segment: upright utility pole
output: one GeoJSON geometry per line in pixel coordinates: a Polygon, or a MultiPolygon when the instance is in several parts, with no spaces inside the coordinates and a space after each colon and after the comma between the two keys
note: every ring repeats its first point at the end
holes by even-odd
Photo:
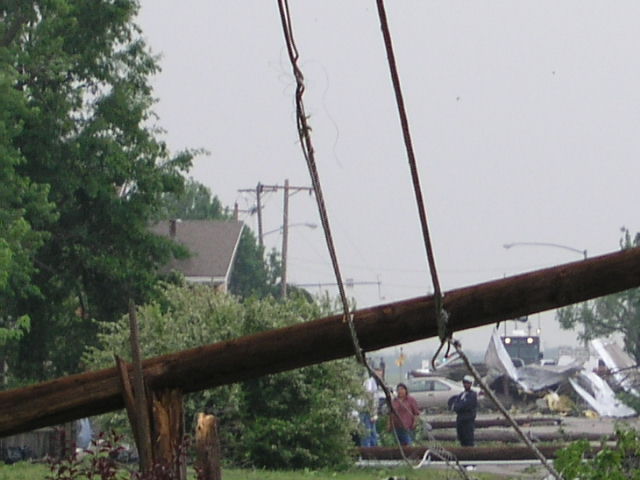
{"type": "Polygon", "coordinates": [[[255,192],[258,220],[258,238],[260,247],[264,247],[263,240],[262,210],[261,201],[261,194],[265,192],[276,192],[280,190],[284,190],[283,205],[283,221],[282,230],[283,234],[282,251],[282,257],[281,294],[282,298],[286,298],[287,294],[287,287],[286,283],[287,275],[288,225],[288,212],[289,196],[300,191],[306,191],[310,194],[314,192],[312,187],[298,186],[290,186],[288,178],[284,180],[284,185],[265,185],[258,183],[255,189],[239,189],[238,192],[255,192]]]}
{"type": "Polygon", "coordinates": [[[259,181],[256,187],[256,204],[257,208],[258,230],[259,245],[262,249],[263,245],[263,237],[262,216],[261,197],[262,187],[263,187],[259,181]]]}
{"type": "Polygon", "coordinates": [[[258,238],[259,246],[262,247],[264,246],[263,239],[263,233],[262,210],[262,202],[261,197],[263,193],[268,192],[274,192],[283,187],[276,185],[275,186],[263,185],[259,181],[255,188],[245,189],[239,189],[238,192],[248,192],[255,193],[256,197],[256,209],[258,224],[258,238]]]}
{"type": "Polygon", "coordinates": [[[283,210],[283,225],[282,254],[282,263],[281,267],[282,271],[281,278],[281,295],[284,300],[287,296],[287,259],[288,237],[288,216],[289,194],[289,180],[285,178],[284,187],[283,210]]]}
{"type": "Polygon", "coordinates": [[[256,197],[256,209],[258,224],[258,238],[259,246],[263,248],[263,233],[262,214],[261,195],[265,190],[265,186],[258,182],[255,188],[245,189],[239,189],[238,192],[248,192],[255,193],[256,197]]]}

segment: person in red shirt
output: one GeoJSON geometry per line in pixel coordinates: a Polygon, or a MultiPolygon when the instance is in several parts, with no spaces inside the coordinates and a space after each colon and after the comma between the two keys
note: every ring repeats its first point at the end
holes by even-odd
{"type": "Polygon", "coordinates": [[[409,393],[407,386],[403,383],[399,383],[396,388],[396,392],[397,396],[393,399],[392,404],[393,409],[390,415],[390,420],[389,431],[395,430],[401,445],[411,445],[413,442],[413,434],[416,424],[416,420],[420,413],[415,399],[409,393]]]}

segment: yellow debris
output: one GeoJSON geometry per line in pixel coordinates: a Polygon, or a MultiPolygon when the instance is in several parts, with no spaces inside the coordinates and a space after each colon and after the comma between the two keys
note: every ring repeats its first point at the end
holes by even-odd
{"type": "Polygon", "coordinates": [[[563,395],[561,396],[554,392],[549,392],[544,398],[550,410],[555,411],[562,413],[567,413],[571,412],[574,408],[574,404],[572,400],[567,396],[563,395]]]}

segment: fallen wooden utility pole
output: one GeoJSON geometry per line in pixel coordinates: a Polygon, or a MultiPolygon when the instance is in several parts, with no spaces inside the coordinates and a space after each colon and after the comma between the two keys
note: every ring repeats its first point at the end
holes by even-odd
{"type": "MultiPolygon", "coordinates": [[[[150,389],[178,389],[186,393],[353,355],[353,347],[348,326],[340,314],[288,327],[145,360],[143,364],[145,378],[150,389]]],[[[449,314],[449,325],[454,332],[564,306],[620,291],[640,286],[640,247],[594,258],[450,291],[445,294],[443,306],[449,314]]],[[[0,437],[119,409],[124,407],[118,371],[113,368],[66,377],[20,389],[0,392],[0,437]]],[[[435,318],[434,300],[432,295],[355,311],[353,317],[361,347],[368,351],[437,336],[438,328],[435,318]]]]}
{"type": "MultiPolygon", "coordinates": [[[[500,445],[500,449],[494,446],[482,447],[463,447],[457,446],[447,447],[447,451],[455,456],[458,461],[493,461],[516,460],[535,460],[535,456],[527,446],[510,446],[500,445]]],[[[358,447],[358,454],[364,460],[402,460],[401,451],[396,447],[358,447]]],[[[402,448],[407,458],[413,460],[422,458],[428,447],[406,446],[402,448]]],[[[542,445],[538,447],[546,458],[552,459],[556,457],[556,451],[566,448],[567,444],[557,444],[555,445],[542,445]]],[[[586,457],[591,457],[601,449],[600,445],[589,448],[586,453],[586,457]]],[[[439,461],[438,456],[432,455],[432,460],[439,461]]]]}
{"type": "MultiPolygon", "coordinates": [[[[615,441],[616,437],[614,434],[605,434],[593,432],[566,432],[562,431],[548,432],[537,432],[532,430],[525,432],[529,439],[534,442],[570,442],[583,439],[589,441],[595,442],[606,441],[615,441]]],[[[475,430],[474,437],[476,444],[484,442],[521,443],[522,439],[513,430],[505,429],[496,430],[490,429],[475,430]]],[[[439,442],[457,442],[457,433],[452,430],[440,430],[431,432],[434,439],[439,442]]]]}
{"type": "MultiPolygon", "coordinates": [[[[534,425],[538,426],[543,425],[559,425],[562,423],[562,419],[558,417],[522,417],[514,419],[518,425],[534,425]]],[[[475,424],[475,429],[495,427],[510,427],[511,425],[505,418],[496,418],[488,419],[476,419],[475,424]]],[[[456,428],[456,419],[452,420],[437,420],[429,421],[429,424],[433,430],[442,429],[449,429],[456,428]]]]}

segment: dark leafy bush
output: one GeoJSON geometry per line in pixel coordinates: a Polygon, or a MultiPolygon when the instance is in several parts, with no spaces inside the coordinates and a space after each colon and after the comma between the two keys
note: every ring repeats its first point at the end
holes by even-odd
{"type": "Polygon", "coordinates": [[[120,443],[121,437],[113,432],[109,435],[100,434],[92,447],[81,452],[73,451],[67,457],[60,459],[49,458],[48,462],[51,473],[45,477],[45,480],[74,480],[78,479],[123,480],[131,478],[131,474],[119,468],[115,460],[124,448],[120,443]]]}
{"type": "Polygon", "coordinates": [[[172,464],[154,463],[147,472],[134,472],[127,469],[125,465],[117,461],[124,456],[122,455],[126,448],[121,444],[122,436],[113,432],[107,435],[101,432],[92,447],[80,452],[74,451],[64,459],[48,459],[51,474],[46,476],[44,480],[180,480],[179,472],[182,465],[186,465],[187,452],[190,445],[190,439],[186,436],[178,447],[172,464]]]}

